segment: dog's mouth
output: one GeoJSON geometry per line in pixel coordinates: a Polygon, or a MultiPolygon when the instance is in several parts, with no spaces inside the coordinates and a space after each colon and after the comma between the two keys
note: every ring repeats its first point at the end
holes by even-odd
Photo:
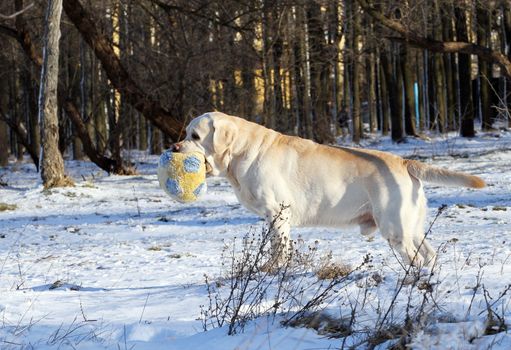
{"type": "Polygon", "coordinates": [[[206,160],[205,159],[206,175],[210,175],[208,174],[212,173],[213,169],[209,162],[206,160]]]}

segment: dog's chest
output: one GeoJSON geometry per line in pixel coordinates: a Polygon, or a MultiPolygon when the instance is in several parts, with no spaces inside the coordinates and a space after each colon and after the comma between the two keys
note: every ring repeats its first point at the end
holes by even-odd
{"type": "Polygon", "coordinates": [[[236,196],[241,204],[251,211],[264,218],[269,212],[272,212],[273,207],[277,207],[279,202],[284,200],[279,194],[274,191],[274,184],[275,176],[271,182],[259,169],[254,169],[248,169],[248,171],[228,174],[227,178],[234,190],[236,196]]]}
{"type": "Polygon", "coordinates": [[[242,205],[251,211],[258,215],[262,217],[266,214],[266,207],[264,201],[260,198],[252,193],[247,187],[240,187],[242,186],[235,187],[233,186],[235,194],[242,205]]]}

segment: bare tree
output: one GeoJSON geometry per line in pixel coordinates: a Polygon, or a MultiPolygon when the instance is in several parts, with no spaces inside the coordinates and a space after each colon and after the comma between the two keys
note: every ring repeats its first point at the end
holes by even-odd
{"type": "Polygon", "coordinates": [[[58,117],[59,111],[57,101],[57,86],[58,88],[60,23],[62,10],[62,0],[49,0],[46,15],[46,26],[44,40],[43,63],[41,73],[39,100],[39,119],[41,123],[42,139],[41,175],[44,187],[48,188],[73,185],[73,181],[64,174],[64,164],[62,155],[58,149],[59,140],[58,117]]]}
{"type": "MultiPolygon", "coordinates": [[[[458,58],[459,66],[458,71],[461,121],[460,130],[461,135],[465,137],[475,137],[474,122],[474,108],[472,96],[471,67],[471,55],[459,53],[458,58]]],[[[456,6],[454,10],[455,18],[455,25],[457,38],[461,41],[468,41],[468,35],[466,11],[462,6],[456,6]]]]}

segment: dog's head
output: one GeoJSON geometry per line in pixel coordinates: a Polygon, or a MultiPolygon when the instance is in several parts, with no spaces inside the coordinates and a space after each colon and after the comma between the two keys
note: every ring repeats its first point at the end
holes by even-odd
{"type": "Polygon", "coordinates": [[[205,155],[206,163],[206,170],[208,175],[224,175],[231,160],[232,154],[232,148],[237,133],[237,129],[232,117],[219,112],[209,112],[193,119],[186,128],[186,138],[181,142],[174,144],[173,151],[182,152],[200,152],[205,155]]]}

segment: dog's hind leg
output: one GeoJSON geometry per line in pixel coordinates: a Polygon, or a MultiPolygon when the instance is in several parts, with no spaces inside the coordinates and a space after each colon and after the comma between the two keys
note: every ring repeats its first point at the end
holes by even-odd
{"type": "Polygon", "coordinates": [[[422,257],[424,265],[425,266],[430,266],[434,265],[436,258],[436,252],[430,244],[425,237],[416,236],[415,235],[414,240],[415,249],[419,251],[419,253],[422,257]]]}
{"type": "Polygon", "coordinates": [[[359,224],[360,232],[368,241],[372,241],[378,228],[372,216],[371,216],[365,220],[363,220],[359,221],[359,224]]]}
{"type": "Polygon", "coordinates": [[[432,266],[435,262],[436,256],[436,252],[427,240],[424,233],[424,227],[427,207],[426,203],[426,199],[422,190],[422,188],[419,188],[417,203],[415,230],[415,234],[413,239],[414,243],[415,249],[418,250],[423,259],[425,266],[432,266]]]}
{"type": "MultiPolygon", "coordinates": [[[[389,200],[384,206],[376,207],[378,209],[373,214],[382,235],[389,243],[392,248],[401,256],[405,264],[411,264],[417,266],[422,266],[425,261],[425,257],[421,252],[417,250],[418,246],[416,245],[417,229],[418,209],[415,202],[409,201],[404,190],[401,193],[401,198],[394,198],[394,200],[389,200]]],[[[425,250],[428,245],[423,245],[425,250]]]]}

